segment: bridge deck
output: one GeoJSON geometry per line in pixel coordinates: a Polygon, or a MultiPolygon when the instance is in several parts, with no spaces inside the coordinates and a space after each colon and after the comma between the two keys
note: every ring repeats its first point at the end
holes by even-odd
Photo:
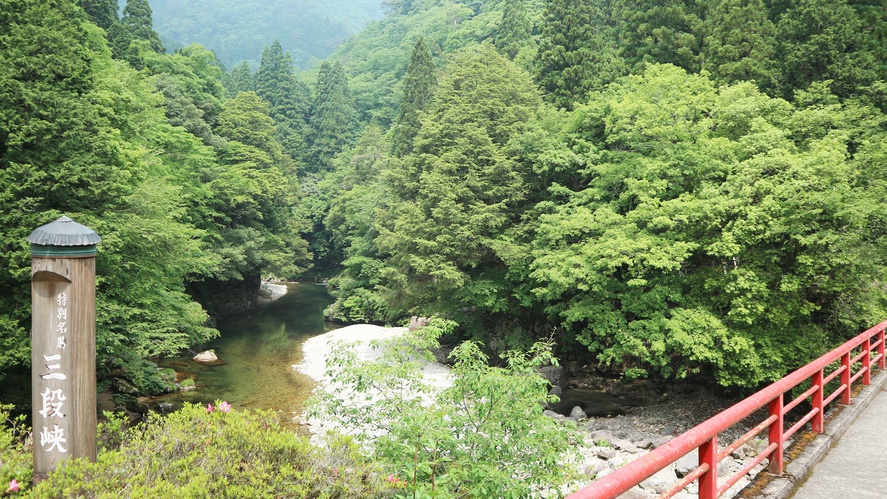
{"type": "Polygon", "coordinates": [[[881,388],[878,393],[867,407],[860,413],[847,432],[843,434],[822,460],[813,468],[812,473],[791,498],[795,499],[832,499],[837,498],[850,499],[887,498],[887,393],[881,388]]]}

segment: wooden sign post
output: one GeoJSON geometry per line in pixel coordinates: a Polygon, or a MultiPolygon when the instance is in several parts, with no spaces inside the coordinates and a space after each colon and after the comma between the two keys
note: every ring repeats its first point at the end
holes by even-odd
{"type": "Polygon", "coordinates": [[[94,461],[96,456],[96,356],[95,321],[95,267],[96,245],[102,239],[93,231],[64,216],[51,223],[37,228],[26,240],[31,243],[32,267],[32,405],[34,445],[34,482],[42,480],[62,461],[70,457],[85,457],[94,461]]]}

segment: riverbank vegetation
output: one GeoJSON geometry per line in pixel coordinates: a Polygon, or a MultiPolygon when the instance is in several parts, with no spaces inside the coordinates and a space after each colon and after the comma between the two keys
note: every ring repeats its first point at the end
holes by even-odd
{"type": "Polygon", "coordinates": [[[154,416],[139,425],[128,427],[121,417],[108,414],[111,418],[100,426],[100,450],[96,462],[91,463],[83,459],[70,460],[37,485],[31,485],[31,450],[21,434],[0,428],[0,479],[4,485],[16,480],[18,491],[6,493],[13,497],[63,498],[78,497],[180,497],[184,498],[239,497],[250,498],[273,497],[330,498],[363,497],[395,497],[396,485],[387,479],[386,471],[363,457],[349,439],[326,439],[322,445],[311,444],[306,437],[281,428],[276,413],[233,409],[223,402],[207,407],[189,404],[182,409],[166,416],[154,416]]]}
{"type": "Polygon", "coordinates": [[[392,470],[395,483],[402,487],[402,497],[534,497],[558,497],[560,487],[576,477],[575,460],[567,454],[582,442],[575,425],[565,425],[543,414],[543,409],[557,397],[549,396],[549,381],[539,374],[538,368],[557,364],[550,340],[538,342],[527,352],[511,351],[502,353],[503,367],[492,367],[480,344],[472,341],[463,342],[449,354],[454,363],[445,380],[425,379],[423,370],[434,358],[432,351],[439,348],[439,338],[457,326],[453,322],[434,317],[427,326],[372,345],[380,353],[373,359],[359,358],[354,344],[337,346],[327,358],[327,377],[335,381],[310,400],[306,411],[309,421],[322,421],[321,430],[351,435],[383,468],[392,470]]]}
{"type": "Polygon", "coordinates": [[[726,386],[752,387],[782,375],[867,325],[883,320],[887,306],[887,218],[879,207],[887,190],[887,21],[882,3],[870,0],[606,2],[550,0],[387,0],[386,14],[309,71],[296,73],[290,48],[274,42],[264,49],[258,69],[243,65],[225,71],[210,49],[191,44],[168,54],[153,29],[149,2],[130,0],[119,17],[115,0],[0,0],[0,399],[28,406],[30,297],[27,233],[64,214],[99,232],[97,330],[101,377],[128,376],[144,394],[163,386],[151,361],[214,337],[211,316],[245,310],[253,304],[261,277],[328,277],[337,300],[327,313],[342,322],[400,323],[412,315],[444,317],[461,324],[448,341],[475,340],[488,354],[529,347],[553,334],[556,353],[633,377],[707,376],[726,386]]]}

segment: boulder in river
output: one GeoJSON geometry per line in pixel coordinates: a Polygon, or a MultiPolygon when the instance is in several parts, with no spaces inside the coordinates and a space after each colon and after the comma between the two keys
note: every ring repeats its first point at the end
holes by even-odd
{"type": "Polygon", "coordinates": [[[200,364],[208,366],[215,366],[227,364],[222,360],[217,357],[214,350],[210,349],[200,353],[193,357],[194,361],[200,364]]]}

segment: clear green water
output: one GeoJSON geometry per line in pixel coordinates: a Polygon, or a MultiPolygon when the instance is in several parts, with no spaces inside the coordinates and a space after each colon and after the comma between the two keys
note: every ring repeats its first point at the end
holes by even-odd
{"type": "Polygon", "coordinates": [[[214,367],[203,366],[191,361],[191,355],[167,359],[161,363],[163,367],[173,367],[183,377],[193,378],[198,386],[197,390],[163,396],[151,402],[172,402],[176,408],[185,402],[204,404],[219,400],[227,401],[237,408],[258,409],[270,409],[278,412],[282,423],[289,425],[293,416],[300,413],[304,402],[310,395],[315,385],[311,379],[294,371],[291,366],[302,361],[301,345],[306,339],[336,328],[323,320],[322,310],[333,301],[325,286],[313,284],[287,284],[288,293],[276,301],[262,305],[248,314],[222,318],[217,323],[221,336],[206,345],[205,349],[214,349],[219,358],[228,364],[214,367]]]}

